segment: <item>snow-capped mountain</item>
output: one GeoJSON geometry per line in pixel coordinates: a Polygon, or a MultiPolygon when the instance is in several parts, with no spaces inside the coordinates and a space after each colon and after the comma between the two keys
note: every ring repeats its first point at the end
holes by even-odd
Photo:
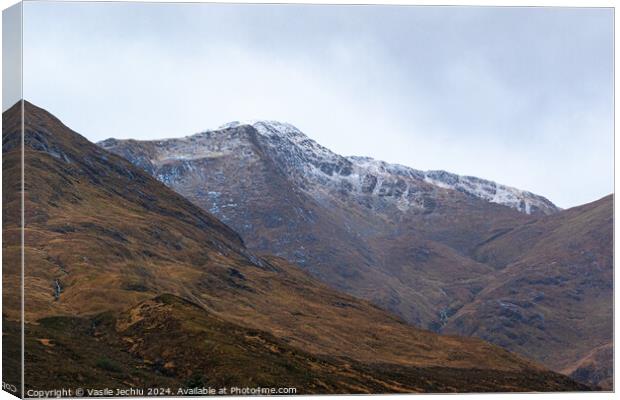
{"type": "MultiPolygon", "coordinates": [[[[395,200],[402,211],[419,204],[418,194],[421,180],[441,189],[455,190],[489,202],[503,205],[527,214],[552,214],[560,209],[544,197],[529,192],[475,177],[459,175],[444,171],[423,171],[396,164],[392,164],[366,157],[343,157],[320,145],[291,124],[274,121],[235,121],[221,126],[218,131],[225,131],[243,126],[252,126],[264,138],[271,148],[273,157],[281,162],[282,167],[302,181],[305,187],[316,194],[323,192],[328,188],[378,196],[389,196],[395,200]]],[[[191,150],[200,152],[202,148],[193,148],[195,142],[190,142],[191,150]]],[[[183,156],[177,153],[176,157],[183,156]]]]}
{"type": "MultiPolygon", "coordinates": [[[[512,350],[541,355],[543,362],[550,353],[539,350],[564,347],[557,339],[574,329],[573,317],[568,325],[558,324],[557,311],[581,309],[583,333],[592,325],[586,318],[596,306],[596,301],[585,301],[580,294],[593,288],[592,294],[609,289],[591,280],[592,273],[612,270],[595,246],[606,246],[610,210],[561,210],[541,196],[478,178],[461,176],[442,171],[422,171],[365,157],[343,157],[323,147],[290,124],[270,121],[233,122],[216,129],[181,138],[149,141],[107,139],[99,145],[131,161],[198,206],[216,216],[240,234],[249,249],[289,259],[330,286],[394,312],[408,322],[427,329],[476,335],[484,331],[485,338],[512,350]],[[592,229],[589,225],[596,219],[606,228],[592,229]],[[578,242],[574,239],[577,231],[584,235],[578,242]],[[567,250],[557,251],[562,242],[567,250]],[[496,285],[502,285],[501,297],[496,285]]],[[[217,260],[219,254],[207,254],[217,260]]]]}
{"type": "Polygon", "coordinates": [[[479,180],[477,186],[465,184],[466,179],[445,173],[426,172],[365,157],[346,157],[335,153],[311,139],[293,125],[271,121],[231,122],[219,128],[180,138],[146,141],[108,139],[98,145],[131,161],[200,207],[212,213],[239,233],[250,248],[271,253],[295,262],[334,287],[370,300],[397,313],[415,324],[435,329],[444,323],[444,316],[456,302],[468,300],[477,279],[487,279],[489,269],[463,257],[486,239],[515,225],[556,210],[552,204],[540,201],[541,206],[532,205],[537,197],[524,195],[504,205],[491,202],[498,186],[491,182],[479,180]],[[530,205],[517,211],[519,202],[530,205]],[[421,271],[418,265],[428,265],[428,271],[421,271]],[[443,279],[434,276],[441,271],[443,279]]]}
{"type": "Polygon", "coordinates": [[[472,253],[480,243],[517,225],[557,211],[557,207],[543,197],[477,178],[460,176],[441,171],[422,171],[365,157],[345,157],[335,153],[311,139],[291,124],[269,121],[231,122],[219,128],[180,138],[150,141],[107,139],[98,145],[131,161],[200,207],[212,213],[239,233],[250,248],[275,254],[295,262],[334,287],[375,302],[401,315],[411,322],[434,329],[442,325],[449,308],[460,301],[466,301],[476,289],[476,279],[488,279],[488,268],[462,256],[472,253]],[[425,273],[416,267],[402,267],[410,263],[429,265],[425,273]],[[447,268],[441,281],[433,275],[447,268]]]}

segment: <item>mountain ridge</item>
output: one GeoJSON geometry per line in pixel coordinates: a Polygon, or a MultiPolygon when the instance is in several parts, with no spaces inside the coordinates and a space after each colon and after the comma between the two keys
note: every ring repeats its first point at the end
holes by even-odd
{"type": "MultiPolygon", "coordinates": [[[[252,120],[250,121],[235,121],[224,124],[214,130],[209,130],[180,138],[153,140],[155,142],[174,140],[179,142],[202,136],[208,133],[224,131],[245,126],[252,126],[260,135],[280,142],[284,140],[288,141],[301,149],[299,155],[313,167],[331,178],[335,174],[337,178],[345,179],[353,173],[351,169],[357,167],[362,170],[356,173],[361,174],[380,171],[392,174],[414,177],[441,188],[460,191],[485,200],[506,206],[527,214],[536,214],[547,215],[561,210],[547,199],[531,192],[515,188],[477,177],[460,175],[441,170],[433,170],[423,171],[399,164],[392,164],[364,156],[342,156],[335,153],[310,138],[292,124],[270,120],[252,120]]],[[[110,138],[97,143],[103,147],[110,146],[119,140],[110,138]]],[[[305,173],[315,174],[317,171],[312,170],[305,173]]],[[[319,177],[318,181],[324,181],[323,177],[319,177]]],[[[350,182],[353,186],[356,182],[350,182]]]]}

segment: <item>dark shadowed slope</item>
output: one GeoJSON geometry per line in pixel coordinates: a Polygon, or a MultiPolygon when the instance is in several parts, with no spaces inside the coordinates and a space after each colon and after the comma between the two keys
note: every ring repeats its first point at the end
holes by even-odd
{"type": "MultiPolygon", "coordinates": [[[[403,321],[363,301],[335,292],[280,258],[259,258],[248,251],[234,231],[123,159],[93,145],[46,112],[26,102],[26,256],[27,388],[53,388],[59,381],[88,382],[93,386],[140,387],[157,380],[184,387],[198,384],[272,383],[283,370],[286,384],[297,387],[300,393],[501,390],[575,390],[585,388],[564,376],[546,370],[511,353],[477,339],[442,336],[408,326],[403,321]],[[192,366],[187,357],[213,359],[192,366]],[[252,352],[270,359],[262,363],[252,352]],[[239,364],[254,365],[254,369],[239,368],[239,364]]],[[[18,163],[19,154],[11,149],[20,133],[17,127],[5,136],[5,160],[18,163]]],[[[7,327],[14,323],[18,310],[5,306],[3,314],[7,327]]]]}

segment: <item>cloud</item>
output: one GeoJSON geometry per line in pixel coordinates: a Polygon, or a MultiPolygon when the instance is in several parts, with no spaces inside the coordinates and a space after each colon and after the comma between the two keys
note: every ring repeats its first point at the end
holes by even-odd
{"type": "Polygon", "coordinates": [[[215,127],[232,120],[273,119],[291,122],[322,144],[344,155],[366,155],[423,169],[440,169],[487,178],[545,195],[564,208],[590,201],[613,191],[612,10],[590,9],[443,7],[334,6],[116,3],[29,3],[25,4],[24,97],[58,115],[65,123],[94,141],[110,137],[147,139],[180,136],[215,127]]]}
{"type": "Polygon", "coordinates": [[[22,98],[21,89],[21,74],[22,70],[21,59],[21,13],[22,11],[21,4],[17,4],[3,11],[2,18],[2,71],[3,91],[2,95],[3,101],[3,110],[7,109],[13,105],[22,98]]]}

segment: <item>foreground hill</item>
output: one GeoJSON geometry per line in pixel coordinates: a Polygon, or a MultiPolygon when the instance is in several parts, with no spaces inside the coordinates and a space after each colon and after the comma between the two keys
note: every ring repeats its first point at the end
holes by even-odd
{"type": "MultiPolygon", "coordinates": [[[[250,124],[231,123],[219,129],[177,139],[145,141],[107,139],[99,145],[128,159],[197,205],[214,214],[238,231],[252,250],[277,254],[298,264],[320,280],[337,289],[368,300],[415,325],[442,332],[476,335],[544,363],[558,371],[565,371],[597,347],[611,341],[612,201],[604,201],[595,217],[588,217],[588,207],[563,211],[541,196],[474,177],[464,177],[441,171],[421,171],[362,157],[342,157],[319,145],[291,125],[272,122],[257,122],[250,124]],[[591,291],[575,271],[599,283],[591,291]],[[516,297],[495,288],[503,281],[506,289],[525,292],[516,297]],[[516,322],[504,316],[514,308],[524,317],[516,322]],[[530,301],[542,291],[547,300],[530,301]],[[587,261],[586,257],[598,259],[598,265],[587,261]],[[545,238],[552,227],[554,239],[545,238]],[[578,290],[579,302],[571,299],[578,290]],[[541,317],[547,321],[542,332],[541,317]]],[[[611,372],[611,360],[599,361],[600,369],[611,372]]],[[[583,382],[598,383],[599,372],[583,382]]]]}
{"type": "MultiPolygon", "coordinates": [[[[38,324],[26,324],[27,380],[29,388],[73,387],[77,382],[95,389],[143,387],[165,388],[164,395],[200,395],[203,388],[228,388],[230,395],[232,388],[294,389],[296,393],[390,393],[548,390],[552,391],[585,389],[566,378],[550,372],[533,369],[515,371],[478,368],[461,368],[437,366],[421,367],[390,363],[361,363],[348,358],[308,353],[264,331],[233,324],[213,315],[200,306],[173,295],[163,295],[141,303],[121,314],[105,313],[90,318],[58,316],[41,319],[38,324]],[[63,358],[63,364],[54,362],[63,358]]],[[[18,328],[14,321],[4,321],[10,330],[18,328]]],[[[6,342],[17,347],[17,342],[6,342]]]]}
{"type": "MultiPolygon", "coordinates": [[[[26,289],[26,388],[56,388],[60,382],[87,382],[94,387],[138,387],[156,383],[182,387],[213,385],[292,386],[300,393],[398,392],[405,391],[520,391],[581,390],[587,387],[479,339],[442,336],[409,326],[400,319],[368,303],[330,289],[283,259],[253,255],[233,230],[120,157],[95,146],[40,108],[25,102],[25,123],[26,289]]],[[[20,163],[19,123],[4,125],[3,153],[7,167],[20,163]]],[[[19,309],[4,303],[5,343],[17,343],[19,309]]],[[[7,111],[5,121],[16,121],[17,106],[7,111]]],[[[8,263],[18,255],[5,253],[8,263]]],[[[6,279],[15,279],[8,269],[6,279]]]]}

